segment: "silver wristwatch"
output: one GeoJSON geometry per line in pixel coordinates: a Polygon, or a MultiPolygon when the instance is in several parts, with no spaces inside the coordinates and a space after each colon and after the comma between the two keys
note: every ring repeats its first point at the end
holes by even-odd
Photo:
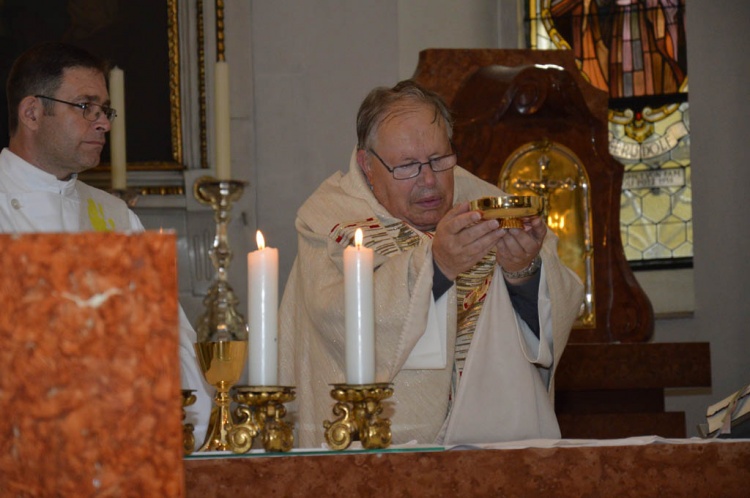
{"type": "Polygon", "coordinates": [[[532,261],[529,266],[521,270],[514,272],[509,272],[501,267],[502,272],[505,278],[513,280],[532,276],[539,272],[542,262],[541,258],[538,254],[532,261]]]}

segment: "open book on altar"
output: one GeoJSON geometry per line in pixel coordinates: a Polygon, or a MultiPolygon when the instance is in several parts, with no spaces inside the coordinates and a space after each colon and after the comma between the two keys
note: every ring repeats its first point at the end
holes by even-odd
{"type": "Polygon", "coordinates": [[[706,415],[708,423],[699,425],[702,437],[721,437],[744,438],[750,437],[750,383],[721,401],[708,407],[706,415]]]}

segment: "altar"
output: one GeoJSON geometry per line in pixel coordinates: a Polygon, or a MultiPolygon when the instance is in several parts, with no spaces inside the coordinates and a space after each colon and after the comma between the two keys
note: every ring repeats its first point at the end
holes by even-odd
{"type": "Polygon", "coordinates": [[[501,444],[482,448],[395,448],[380,451],[350,450],[341,452],[311,451],[289,454],[265,454],[206,456],[190,456],[185,459],[185,489],[188,497],[267,496],[544,496],[567,497],[596,496],[705,496],[746,497],[750,473],[750,440],[663,439],[655,436],[605,441],[584,440],[534,441],[501,444]]]}

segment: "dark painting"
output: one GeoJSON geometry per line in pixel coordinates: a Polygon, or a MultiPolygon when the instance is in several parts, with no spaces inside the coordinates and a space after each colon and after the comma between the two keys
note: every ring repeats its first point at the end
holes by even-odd
{"type": "MultiPolygon", "coordinates": [[[[176,167],[172,145],[168,29],[168,0],[0,0],[0,77],[5,85],[12,62],[21,52],[37,43],[48,41],[63,41],[86,49],[125,71],[125,81],[127,152],[128,163],[131,167],[140,164],[150,168],[176,167]]],[[[0,105],[0,148],[8,145],[8,111],[6,97],[0,105]]],[[[107,146],[102,155],[102,163],[109,163],[109,150],[107,146]]]]}

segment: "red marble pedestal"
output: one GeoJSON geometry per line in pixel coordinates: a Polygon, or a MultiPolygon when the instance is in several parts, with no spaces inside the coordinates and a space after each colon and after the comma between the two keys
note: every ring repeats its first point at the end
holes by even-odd
{"type": "Polygon", "coordinates": [[[494,449],[417,452],[370,451],[362,453],[342,452],[307,456],[291,455],[201,459],[189,457],[186,464],[187,497],[214,498],[255,496],[272,497],[514,497],[570,498],[591,497],[700,497],[743,498],[747,496],[747,484],[750,477],[750,440],[732,442],[695,442],[691,444],[633,444],[618,446],[566,446],[555,448],[494,449]]]}
{"type": "Polygon", "coordinates": [[[178,318],[175,235],[145,232],[133,235],[104,233],[0,235],[0,457],[0,496],[184,496],[180,380],[178,354],[178,318]]]}

